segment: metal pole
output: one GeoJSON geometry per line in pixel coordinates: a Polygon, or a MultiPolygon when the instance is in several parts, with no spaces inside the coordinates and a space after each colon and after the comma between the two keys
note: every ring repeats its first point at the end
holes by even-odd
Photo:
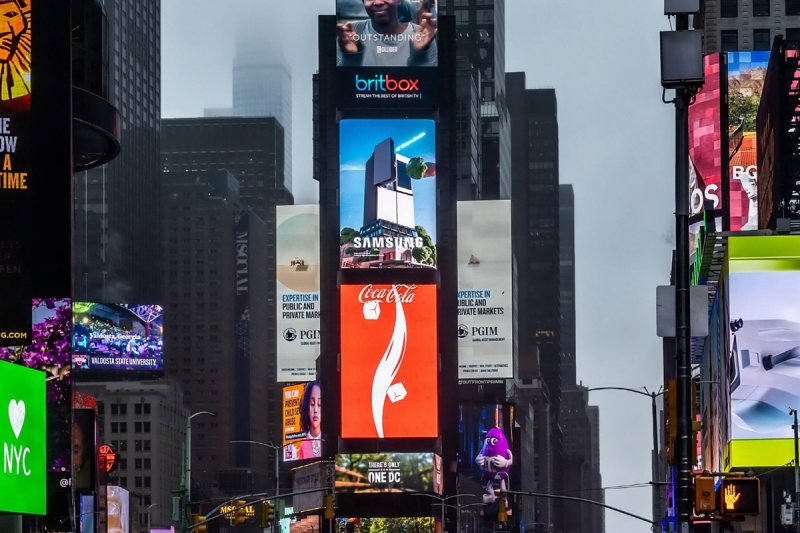
{"type": "Polygon", "coordinates": [[[445,522],[445,503],[444,505],[445,498],[441,498],[441,523],[442,533],[446,533],[445,522]]]}
{"type": "MultiPolygon", "coordinates": [[[[679,530],[683,533],[691,532],[691,470],[692,466],[691,437],[691,378],[690,355],[691,349],[689,279],[689,261],[688,230],[689,226],[688,127],[688,109],[691,93],[687,88],[676,89],[675,99],[676,117],[676,175],[675,188],[676,248],[675,271],[676,293],[676,366],[678,426],[677,431],[677,450],[678,454],[677,477],[677,509],[679,530]]],[[[688,30],[688,15],[677,15],[677,30],[688,30]]]]}
{"type": "Polygon", "coordinates": [[[191,500],[191,422],[192,416],[188,417],[186,422],[185,445],[185,454],[186,462],[185,466],[186,478],[186,507],[187,511],[190,510],[191,500]]]}
{"type": "Polygon", "coordinates": [[[653,516],[653,520],[656,524],[660,515],[660,506],[659,487],[658,482],[660,481],[658,473],[659,446],[658,437],[657,411],[656,404],[656,392],[651,392],[652,434],[653,441],[652,458],[652,470],[651,474],[652,482],[652,494],[653,516]]]}
{"type": "Polygon", "coordinates": [[[276,519],[279,514],[280,506],[280,501],[276,498],[280,493],[280,480],[279,457],[279,449],[277,446],[272,449],[275,455],[275,466],[276,484],[275,488],[276,500],[276,511],[273,517],[273,533],[280,533],[280,525],[276,519]]]}
{"type": "Polygon", "coordinates": [[[795,495],[795,499],[793,507],[793,516],[796,532],[800,532],[800,514],[798,511],[800,508],[800,461],[799,463],[800,454],[798,451],[798,415],[796,409],[790,409],[790,413],[794,416],[793,422],[794,452],[795,495]]]}

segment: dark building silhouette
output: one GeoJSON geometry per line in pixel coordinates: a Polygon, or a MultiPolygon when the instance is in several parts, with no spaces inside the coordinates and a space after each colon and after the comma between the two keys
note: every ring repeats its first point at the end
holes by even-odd
{"type": "Polygon", "coordinates": [[[283,182],[283,129],[275,118],[224,117],[220,118],[171,119],[162,121],[162,164],[165,202],[171,201],[174,187],[196,187],[192,198],[180,196],[175,201],[188,202],[179,209],[189,212],[204,205],[219,211],[215,219],[181,213],[170,204],[165,214],[167,262],[166,320],[175,336],[166,340],[179,355],[166,365],[168,374],[183,381],[186,409],[236,413],[226,421],[198,418],[195,424],[203,424],[215,440],[202,449],[193,438],[193,454],[204,456],[215,468],[203,474],[196,470],[194,477],[213,489],[228,495],[260,484],[274,475],[270,452],[247,445],[228,445],[229,440],[277,441],[281,434],[281,392],[276,383],[275,282],[275,205],[292,203],[292,197],[283,182]],[[219,332],[215,339],[222,351],[204,348],[205,371],[196,367],[200,347],[211,341],[212,326],[219,332]],[[213,399],[220,407],[215,409],[206,404],[213,399]],[[176,216],[183,225],[175,230],[176,216]],[[249,257],[240,256],[244,247],[249,257]]]}
{"type": "MultiPolygon", "coordinates": [[[[554,89],[526,90],[524,73],[508,73],[506,77],[506,93],[510,117],[512,194],[512,242],[515,288],[514,301],[516,378],[513,394],[519,410],[525,417],[521,431],[524,460],[522,464],[522,490],[552,493],[560,488],[563,445],[562,429],[559,422],[562,384],[561,371],[561,354],[558,131],[556,95],[554,89]]],[[[526,498],[521,505],[521,514],[526,523],[536,523],[539,531],[560,530],[562,502],[543,498],[526,498]]]]}
{"type": "Polygon", "coordinates": [[[438,6],[440,14],[454,16],[456,25],[456,67],[457,75],[455,112],[457,125],[456,132],[457,172],[459,200],[509,198],[511,193],[508,127],[508,109],[506,104],[505,73],[505,0],[486,1],[482,0],[440,0],[438,6]]]}
{"type": "Polygon", "coordinates": [[[113,0],[104,2],[108,26],[94,31],[107,31],[108,41],[107,56],[95,59],[101,63],[106,62],[108,74],[108,99],[119,110],[121,121],[120,138],[122,149],[116,159],[98,168],[75,174],[74,263],[73,293],[76,299],[105,302],[159,303],[161,294],[159,219],[159,198],[160,172],[158,167],[160,106],[160,2],[156,0],[113,0]]]}

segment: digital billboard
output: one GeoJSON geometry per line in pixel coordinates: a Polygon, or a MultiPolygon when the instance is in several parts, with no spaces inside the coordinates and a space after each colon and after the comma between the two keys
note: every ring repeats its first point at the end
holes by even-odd
{"type": "Polygon", "coordinates": [[[279,205],[276,209],[276,291],[278,345],[277,350],[277,382],[294,382],[315,379],[315,362],[320,350],[320,310],[319,205],[279,205]]]}
{"type": "Polygon", "coordinates": [[[375,492],[434,492],[436,462],[433,453],[368,453],[337,455],[335,469],[335,488],[337,493],[348,492],[362,493],[375,492]]]}
{"type": "Polygon", "coordinates": [[[458,243],[457,248],[458,280],[458,337],[459,379],[513,378],[512,341],[512,303],[511,238],[510,200],[486,201],[457,202],[458,243]]]}
{"type": "Polygon", "coordinates": [[[0,347],[30,344],[32,331],[30,304],[32,297],[32,284],[30,266],[32,239],[29,220],[34,211],[31,207],[30,176],[32,153],[31,110],[31,1],[15,1],[0,2],[0,14],[3,19],[3,31],[0,38],[0,156],[3,165],[0,171],[0,263],[0,293],[3,299],[0,308],[0,347]]]}
{"type": "Polygon", "coordinates": [[[287,386],[283,388],[283,461],[291,461],[303,459],[318,458],[322,456],[322,443],[321,432],[322,416],[321,389],[319,381],[287,386]]]}
{"type": "Polygon", "coordinates": [[[129,491],[119,486],[107,485],[107,505],[108,533],[130,533],[130,522],[129,491]]]}
{"type": "MultiPolygon", "coordinates": [[[[71,417],[72,377],[70,369],[70,346],[72,315],[70,299],[35,298],[32,302],[32,315],[33,333],[31,343],[23,346],[6,347],[0,348],[0,361],[5,361],[33,369],[43,371],[46,376],[46,420],[47,434],[46,457],[48,502],[61,501],[69,491],[71,472],[71,417]]],[[[0,418],[5,410],[0,411],[0,418]]]]}
{"type": "Polygon", "coordinates": [[[797,304],[800,299],[800,235],[728,237],[728,276],[726,286],[729,311],[729,367],[727,373],[730,387],[731,411],[732,466],[779,466],[792,461],[792,421],[787,408],[800,405],[800,308],[797,304]],[[746,464],[755,460],[758,464],[746,464]]]}
{"type": "Polygon", "coordinates": [[[95,423],[95,409],[73,409],[72,438],[72,484],[76,491],[95,491],[97,468],[97,449],[95,423]]]}
{"type": "Polygon", "coordinates": [[[417,285],[359,284],[341,286],[340,302],[341,414],[341,438],[375,438],[438,437],[437,290],[435,285],[417,285]]]}
{"type": "Polygon", "coordinates": [[[459,462],[458,469],[460,475],[464,476],[471,482],[481,487],[484,503],[491,503],[495,501],[495,490],[511,490],[510,473],[514,465],[513,446],[513,437],[511,433],[513,412],[510,405],[491,403],[464,402],[459,405],[459,441],[458,450],[459,462]]]}
{"type": "Polygon", "coordinates": [[[437,0],[391,0],[387,1],[361,0],[337,0],[336,59],[338,66],[364,67],[430,67],[438,65],[437,36],[437,0]]]}
{"type": "Polygon", "coordinates": [[[16,513],[44,515],[46,511],[46,450],[47,444],[46,421],[46,376],[44,372],[0,360],[0,434],[3,456],[2,470],[0,474],[0,511],[16,513]]]}
{"type": "Polygon", "coordinates": [[[767,71],[770,52],[727,52],[729,166],[728,172],[729,180],[729,229],[733,231],[758,229],[758,181],[756,130],[756,119],[767,71]]]}
{"type": "Polygon", "coordinates": [[[435,121],[420,119],[351,119],[340,121],[340,265],[342,269],[359,268],[436,267],[436,154],[435,121]]]}
{"type": "Polygon", "coordinates": [[[73,335],[72,339],[73,359],[73,367],[76,372],[83,372],[103,370],[126,371],[163,371],[163,307],[156,305],[110,304],[86,302],[73,302],[73,335]]]}

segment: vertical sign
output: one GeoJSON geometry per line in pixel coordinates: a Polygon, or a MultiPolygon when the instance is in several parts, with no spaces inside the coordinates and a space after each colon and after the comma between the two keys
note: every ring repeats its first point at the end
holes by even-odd
{"type": "Polygon", "coordinates": [[[319,230],[319,207],[315,205],[294,205],[290,206],[277,206],[276,219],[276,293],[277,315],[277,382],[310,381],[316,377],[315,362],[320,350],[320,323],[319,230]]]}
{"type": "Polygon", "coordinates": [[[292,461],[301,459],[318,458],[322,456],[322,447],[321,430],[322,418],[321,387],[319,381],[283,387],[283,441],[284,461],[292,461]]]}
{"type": "Polygon", "coordinates": [[[459,202],[457,207],[458,247],[457,253],[458,273],[458,315],[459,379],[513,378],[512,343],[512,319],[511,225],[510,200],[491,201],[459,202]]]}
{"type": "Polygon", "coordinates": [[[0,307],[0,346],[24,345],[31,342],[31,276],[29,268],[29,256],[31,248],[29,225],[31,209],[30,203],[31,125],[30,103],[31,99],[31,1],[6,0],[0,3],[0,16],[3,22],[0,34],[0,157],[2,161],[0,172],[0,293],[2,300],[0,307]]]}

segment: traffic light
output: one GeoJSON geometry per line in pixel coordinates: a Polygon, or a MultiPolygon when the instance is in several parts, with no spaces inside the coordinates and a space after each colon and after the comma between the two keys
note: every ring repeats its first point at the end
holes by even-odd
{"type": "Polygon", "coordinates": [[[324,508],[323,519],[333,519],[335,516],[333,501],[333,495],[327,492],[324,497],[324,508]]]}
{"type": "Polygon", "coordinates": [[[193,533],[207,533],[207,525],[204,523],[200,523],[206,521],[207,517],[203,515],[193,515],[194,517],[193,523],[196,524],[192,530],[193,533]]]}
{"type": "Polygon", "coordinates": [[[498,500],[498,515],[497,522],[508,522],[508,516],[505,497],[501,495],[501,496],[498,500]]]}
{"type": "Polygon", "coordinates": [[[760,479],[756,477],[723,477],[719,490],[720,498],[720,512],[724,515],[756,515],[760,514],[760,479]]]}
{"type": "Polygon", "coordinates": [[[274,502],[270,501],[263,501],[261,506],[260,528],[269,528],[273,519],[275,510],[275,506],[274,502]]]}
{"type": "Polygon", "coordinates": [[[694,477],[695,513],[696,515],[710,514],[717,511],[717,503],[715,491],[715,477],[699,475],[694,477]]]}
{"type": "Polygon", "coordinates": [[[233,525],[244,525],[247,519],[246,512],[246,501],[242,500],[237,500],[233,502],[235,507],[234,514],[233,525]]]}
{"type": "Polygon", "coordinates": [[[675,378],[667,380],[665,392],[666,409],[666,423],[667,427],[666,438],[666,450],[668,463],[674,464],[675,460],[677,437],[678,418],[677,403],[677,382],[675,378]]]}

